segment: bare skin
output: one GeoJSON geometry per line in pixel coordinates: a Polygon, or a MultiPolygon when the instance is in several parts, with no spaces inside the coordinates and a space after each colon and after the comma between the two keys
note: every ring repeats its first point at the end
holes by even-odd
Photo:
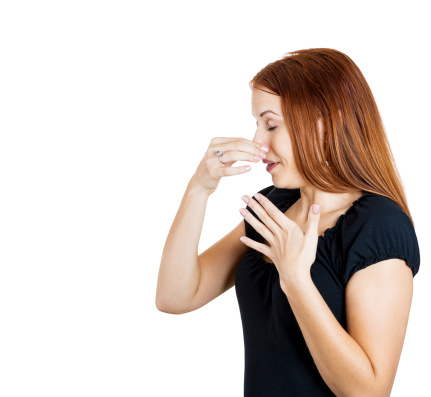
{"type": "MultiPolygon", "coordinates": [[[[333,227],[336,223],[339,217],[346,212],[354,201],[363,195],[363,192],[359,192],[356,196],[352,198],[353,201],[346,206],[348,207],[340,208],[339,210],[331,212],[326,214],[325,217],[321,217],[319,223],[319,236],[323,236],[326,229],[333,227]]],[[[283,213],[299,225],[305,234],[307,225],[307,216],[299,214],[298,205],[300,198],[283,213]]],[[[268,262],[272,263],[271,259],[266,256],[262,254],[263,259],[268,262]]],[[[268,242],[264,239],[263,243],[270,246],[268,242]]]]}
{"type": "MultiPolygon", "coordinates": [[[[325,230],[334,226],[340,216],[346,212],[353,202],[365,193],[361,190],[345,193],[331,193],[325,192],[311,185],[300,175],[294,159],[291,141],[282,114],[281,97],[258,89],[252,89],[252,114],[257,120],[257,129],[254,136],[253,141],[270,147],[265,160],[279,163],[270,173],[272,177],[272,182],[276,187],[293,189],[300,188],[301,196],[284,214],[301,226],[305,234],[309,210],[312,204],[321,204],[321,215],[319,223],[319,235],[323,235],[325,230]],[[267,109],[272,111],[260,117],[267,109]]],[[[318,128],[322,138],[324,131],[323,124],[319,119],[318,128]]],[[[268,258],[262,255],[267,262],[271,262],[268,258]]],[[[263,242],[268,245],[267,241],[263,242]]]]}
{"type": "MultiPolygon", "coordinates": [[[[413,293],[413,281],[411,269],[407,266],[405,261],[397,258],[391,258],[372,265],[354,274],[348,282],[345,292],[347,331],[343,329],[323,299],[310,277],[295,280],[287,290],[287,297],[297,320],[314,361],[323,379],[336,395],[346,395],[389,396],[393,385],[404,341],[413,293]]],[[[269,148],[266,159],[272,162],[280,162],[271,172],[273,183],[278,188],[300,188],[301,197],[284,213],[306,232],[307,212],[312,204],[316,203],[321,205],[321,215],[319,223],[319,235],[323,234],[326,229],[334,226],[340,216],[345,213],[355,200],[365,193],[360,191],[338,194],[323,192],[304,181],[297,170],[293,156],[290,138],[282,117],[280,97],[253,88],[252,99],[252,112],[258,119],[258,127],[253,141],[263,144],[267,144],[269,148]],[[263,117],[259,117],[261,113],[269,109],[279,115],[268,113],[263,117]]],[[[322,124],[319,124],[319,132],[323,134],[322,124]]],[[[272,262],[268,257],[262,256],[265,261],[272,262]]]]}
{"type": "Polygon", "coordinates": [[[236,161],[258,162],[263,159],[281,163],[271,172],[272,182],[276,187],[301,188],[301,198],[284,213],[293,220],[305,231],[309,206],[314,203],[321,204],[320,233],[334,225],[340,215],[345,212],[354,200],[360,196],[359,192],[336,194],[321,192],[308,185],[300,176],[293,158],[290,138],[282,117],[280,97],[254,89],[252,95],[252,114],[258,115],[258,127],[253,140],[242,138],[214,137],[188,185],[179,209],[169,232],[162,255],[159,273],[156,296],[156,305],[159,310],[169,313],[179,314],[191,311],[203,306],[232,287],[235,281],[235,272],[248,248],[240,241],[240,237],[245,235],[244,223],[242,219],[233,230],[204,252],[198,255],[197,250],[209,195],[215,192],[222,177],[240,175],[246,172],[244,167],[231,167],[236,161]],[[221,149],[223,165],[215,153],[221,149]],[[261,117],[261,113],[269,109],[278,114],[267,113],[261,117]]]}

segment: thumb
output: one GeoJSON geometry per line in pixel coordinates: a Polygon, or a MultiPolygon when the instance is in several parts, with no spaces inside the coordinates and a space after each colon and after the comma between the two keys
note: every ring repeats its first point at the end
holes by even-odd
{"type": "Polygon", "coordinates": [[[308,218],[308,229],[306,234],[309,235],[313,236],[313,237],[318,235],[318,228],[320,217],[320,205],[318,204],[313,204],[310,208],[308,218]]]}

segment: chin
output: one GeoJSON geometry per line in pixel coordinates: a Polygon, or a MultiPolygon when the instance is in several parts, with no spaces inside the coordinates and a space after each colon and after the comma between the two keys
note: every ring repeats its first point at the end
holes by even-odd
{"type": "Polygon", "coordinates": [[[301,187],[301,183],[290,180],[285,181],[281,181],[280,178],[274,178],[274,175],[272,183],[276,188],[285,189],[300,189],[301,187]]]}

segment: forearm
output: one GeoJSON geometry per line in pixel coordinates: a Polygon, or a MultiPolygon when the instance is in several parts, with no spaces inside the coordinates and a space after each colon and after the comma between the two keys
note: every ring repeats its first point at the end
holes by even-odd
{"type": "Polygon", "coordinates": [[[282,288],[286,295],[304,337],[308,348],[323,379],[330,389],[339,397],[350,396],[374,396],[376,385],[374,370],[371,363],[363,349],[344,329],[337,320],[324,300],[311,278],[307,275],[288,282],[281,282],[282,288]]]}
{"type": "Polygon", "coordinates": [[[163,251],[160,266],[157,285],[156,298],[156,304],[159,310],[165,310],[174,313],[181,313],[183,309],[192,298],[197,290],[199,283],[200,273],[198,259],[198,246],[202,229],[206,208],[209,195],[193,184],[193,178],[188,184],[180,205],[167,237],[163,251]]]}

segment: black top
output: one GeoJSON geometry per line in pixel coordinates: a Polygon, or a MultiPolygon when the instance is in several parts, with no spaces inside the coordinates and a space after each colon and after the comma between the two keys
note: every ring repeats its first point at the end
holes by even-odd
{"type": "MultiPolygon", "coordinates": [[[[237,269],[235,287],[242,321],[245,352],[244,397],[258,397],[335,396],[319,373],[285,294],[281,289],[278,271],[274,264],[265,261],[259,251],[250,248],[237,269]]],[[[319,236],[315,262],[311,268],[311,278],[333,314],[346,331],[345,290],[348,281],[355,272],[375,263],[391,258],[403,259],[411,269],[414,278],[419,269],[420,261],[419,246],[413,225],[410,219],[394,201],[384,196],[372,193],[366,193],[353,203],[346,213],[340,216],[334,227],[326,229],[324,236],[319,236]]],[[[284,213],[300,197],[300,189],[282,189],[271,185],[258,192],[267,197],[284,213]]],[[[264,238],[244,219],[247,237],[263,244],[264,238]]],[[[247,210],[260,221],[259,217],[247,205],[247,210]]]]}

